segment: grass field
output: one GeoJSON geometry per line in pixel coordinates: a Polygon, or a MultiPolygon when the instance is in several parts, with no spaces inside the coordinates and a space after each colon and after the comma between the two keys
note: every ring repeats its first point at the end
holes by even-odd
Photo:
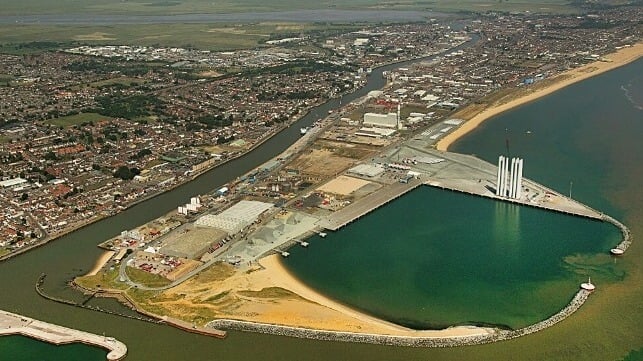
{"type": "Polygon", "coordinates": [[[165,286],[171,283],[171,281],[164,277],[131,267],[127,267],[126,270],[127,274],[133,282],[138,283],[150,287],[158,287],[165,286]]]}
{"type": "Polygon", "coordinates": [[[95,113],[80,113],[80,114],[68,116],[47,120],[47,123],[58,126],[69,127],[92,121],[93,122],[101,120],[109,119],[111,118],[95,113]]]}
{"type": "Polygon", "coordinates": [[[75,278],[74,282],[83,287],[89,289],[104,289],[123,290],[130,287],[125,283],[118,281],[119,273],[118,268],[114,266],[114,268],[106,272],[100,272],[95,275],[91,276],[83,276],[75,278]]]}
{"type": "Polygon", "coordinates": [[[178,47],[193,47],[212,50],[230,50],[250,48],[255,47],[274,36],[289,35],[315,31],[333,31],[341,29],[355,29],[357,25],[338,24],[334,25],[326,24],[312,24],[271,22],[269,23],[241,24],[160,24],[134,25],[95,26],[32,25],[0,25],[0,46],[0,52],[19,54],[75,46],[81,44],[105,45],[109,44],[178,47]],[[16,44],[35,42],[31,47],[16,44]]]}

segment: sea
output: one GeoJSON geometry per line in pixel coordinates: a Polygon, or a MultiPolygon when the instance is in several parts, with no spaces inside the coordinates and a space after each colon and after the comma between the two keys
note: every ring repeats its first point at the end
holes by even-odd
{"type": "MultiPolygon", "coordinates": [[[[474,154],[494,164],[499,154],[523,157],[525,176],[622,220],[632,228],[636,241],[625,256],[616,260],[607,253],[619,240],[618,230],[607,224],[429,188],[420,188],[324,239],[312,238],[308,250],[295,248],[285,264],[295,275],[325,294],[355,308],[415,328],[440,328],[463,323],[517,328],[548,316],[565,305],[588,275],[599,289],[575,315],[547,331],[516,340],[486,346],[435,350],[324,342],[266,335],[233,332],[223,341],[182,332],[166,326],[116,319],[111,316],[33,301],[47,310],[20,304],[17,297],[29,297],[26,289],[0,296],[8,311],[18,312],[24,307],[32,317],[48,315],[48,320],[96,332],[103,331],[127,343],[131,360],[245,360],[253,357],[268,360],[318,360],[339,359],[401,360],[418,359],[514,359],[519,353],[521,359],[639,359],[643,345],[640,336],[643,273],[636,258],[642,256],[636,237],[643,229],[643,141],[643,59],[571,86],[491,119],[452,146],[451,151],[474,154]]],[[[0,337],[0,360],[104,360],[105,351],[83,346],[52,346],[18,336],[0,337]],[[29,351],[40,347],[48,350],[36,356],[29,351]]],[[[1,267],[19,270],[21,256],[1,267]]],[[[67,247],[63,241],[51,245],[51,252],[67,247]]],[[[26,258],[41,261],[41,256],[35,252],[26,258]]],[[[64,274],[72,276],[78,272],[72,270],[64,274]]]]}

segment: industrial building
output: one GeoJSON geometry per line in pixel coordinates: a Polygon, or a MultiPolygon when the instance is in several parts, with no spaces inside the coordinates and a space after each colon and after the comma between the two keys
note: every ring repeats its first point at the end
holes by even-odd
{"type": "Polygon", "coordinates": [[[216,228],[220,229],[230,234],[235,234],[258,219],[259,216],[266,211],[274,206],[273,204],[264,202],[243,200],[238,203],[218,214],[214,215],[205,215],[199,218],[195,223],[196,226],[216,228]]]}
{"type": "Polygon", "coordinates": [[[4,188],[8,188],[24,184],[28,182],[26,179],[20,178],[15,178],[11,179],[0,181],[0,187],[4,188]]]}
{"type": "Polygon", "coordinates": [[[373,127],[394,128],[398,128],[398,115],[395,113],[382,114],[372,113],[365,113],[363,119],[363,125],[366,127],[373,127]]]}
{"type": "Polygon", "coordinates": [[[381,166],[376,165],[372,164],[360,164],[348,170],[348,173],[371,178],[376,177],[384,173],[385,169],[381,166]]]}

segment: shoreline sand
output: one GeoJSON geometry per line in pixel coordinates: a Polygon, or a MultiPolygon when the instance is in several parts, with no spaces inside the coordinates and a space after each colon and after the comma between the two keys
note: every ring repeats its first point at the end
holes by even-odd
{"type": "MultiPolygon", "coordinates": [[[[522,105],[536,100],[559,90],[573,84],[628,64],[643,57],[643,43],[638,43],[630,47],[622,48],[615,52],[606,55],[601,59],[607,59],[608,61],[599,60],[562,73],[549,80],[554,83],[539,88],[538,84],[532,85],[533,89],[524,88],[520,89],[529,91],[527,94],[521,95],[504,103],[502,101],[505,97],[496,102],[487,105],[479,112],[469,119],[460,127],[440,140],[436,145],[436,149],[442,151],[447,151],[450,145],[473,130],[484,121],[505,112],[522,105]]],[[[458,113],[462,112],[462,110],[455,114],[456,118],[458,113]]],[[[510,98],[513,93],[508,95],[510,98]]]]}
{"type": "Polygon", "coordinates": [[[116,253],[115,251],[105,251],[96,261],[94,267],[84,276],[92,276],[97,274],[102,268],[116,253]]]}
{"type": "MultiPolygon", "coordinates": [[[[354,319],[362,323],[370,325],[379,330],[378,333],[391,335],[410,336],[437,337],[435,338],[481,335],[485,335],[492,332],[490,329],[472,326],[462,326],[452,327],[441,330],[415,330],[392,323],[364,313],[332,299],[322,294],[308,286],[288,271],[283,264],[279,255],[271,255],[260,260],[259,263],[270,276],[270,279],[274,285],[288,290],[307,300],[327,308],[354,319]]],[[[287,325],[288,322],[281,323],[287,325]]]]}

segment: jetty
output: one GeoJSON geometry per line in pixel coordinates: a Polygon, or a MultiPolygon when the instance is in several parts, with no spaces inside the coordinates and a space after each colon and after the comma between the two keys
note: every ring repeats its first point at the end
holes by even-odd
{"type": "Polygon", "coordinates": [[[348,224],[356,220],[378,208],[422,185],[421,180],[413,179],[405,183],[397,182],[387,186],[339,210],[317,222],[317,225],[329,230],[336,231],[348,224]]]}
{"type": "Polygon", "coordinates": [[[112,337],[107,337],[65,327],[37,320],[27,317],[5,311],[0,310],[0,336],[7,335],[22,335],[42,341],[57,345],[76,343],[80,343],[100,347],[109,351],[107,355],[107,360],[111,361],[122,360],[127,355],[127,348],[125,344],[112,337]]]}

